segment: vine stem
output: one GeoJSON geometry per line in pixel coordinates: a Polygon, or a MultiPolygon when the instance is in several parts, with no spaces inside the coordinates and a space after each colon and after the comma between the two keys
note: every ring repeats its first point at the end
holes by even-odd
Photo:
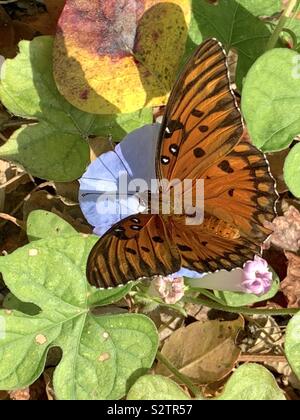
{"type": "Polygon", "coordinates": [[[186,296],[184,299],[184,302],[202,305],[207,307],[225,312],[247,315],[256,315],[279,316],[292,316],[298,313],[300,309],[262,309],[258,308],[236,307],[231,307],[219,304],[220,303],[215,302],[199,297],[195,298],[186,296]]]}
{"type": "Polygon", "coordinates": [[[168,369],[182,384],[186,385],[193,395],[196,397],[203,399],[201,392],[193,383],[187,376],[179,372],[177,368],[160,352],[158,350],[156,357],[157,360],[159,361],[168,368],[168,369]]]}
{"type": "Polygon", "coordinates": [[[288,19],[292,14],[294,9],[298,2],[298,0],[289,0],[288,4],[287,4],[279,21],[267,45],[266,49],[267,51],[273,49],[276,45],[280,36],[280,35],[283,30],[286,23],[288,19]]]}

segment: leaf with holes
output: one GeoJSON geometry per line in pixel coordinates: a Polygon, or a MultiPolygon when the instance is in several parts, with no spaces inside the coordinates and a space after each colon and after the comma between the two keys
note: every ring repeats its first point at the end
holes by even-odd
{"type": "MultiPolygon", "coordinates": [[[[91,313],[89,300],[93,292],[86,281],[85,268],[88,255],[95,242],[95,238],[78,235],[69,238],[60,237],[36,241],[16,251],[11,255],[0,258],[0,268],[6,284],[14,295],[22,302],[29,302],[38,306],[41,310],[36,316],[30,316],[15,310],[0,310],[1,327],[0,354],[1,358],[0,375],[0,389],[12,389],[26,387],[37,379],[42,372],[49,349],[55,346],[61,347],[64,355],[54,374],[54,388],[58,399],[119,399],[125,395],[129,386],[152,365],[157,350],[158,338],[156,330],[151,320],[144,316],[132,314],[95,316],[91,313]]],[[[98,291],[98,300],[100,303],[100,296],[98,291]]],[[[108,297],[104,292],[104,299],[108,297]]]]}
{"type": "MultiPolygon", "coordinates": [[[[70,224],[60,217],[53,213],[42,210],[37,210],[30,213],[27,222],[27,235],[31,242],[33,240],[52,238],[56,236],[60,237],[76,235],[76,231],[70,224]]],[[[101,290],[92,287],[90,292],[88,301],[90,307],[100,306],[104,306],[120,300],[129,293],[136,282],[130,282],[126,285],[121,287],[111,289],[101,290]]],[[[92,237],[91,241],[94,240],[95,242],[99,239],[96,237],[92,237]]],[[[85,266],[82,266],[82,272],[85,273],[85,266]]],[[[87,235],[83,235],[83,237],[87,237],[87,235]]]]}
{"type": "Polygon", "coordinates": [[[53,41],[52,37],[37,37],[31,42],[23,41],[19,44],[20,52],[15,59],[5,61],[1,71],[0,99],[11,113],[25,118],[37,120],[37,123],[32,123],[17,130],[0,150],[0,158],[13,161],[22,165],[33,175],[45,179],[50,179],[58,181],[69,181],[80,177],[89,162],[89,147],[86,139],[91,135],[104,136],[113,135],[115,140],[120,140],[125,134],[133,129],[152,121],[152,115],[151,110],[143,110],[134,114],[114,115],[94,115],[83,112],[75,108],[60,95],[55,84],[52,71],[52,61],[53,41]]]}
{"type": "Polygon", "coordinates": [[[242,108],[252,140],[257,147],[267,152],[278,151],[287,148],[300,131],[300,57],[298,53],[289,49],[277,48],[266,53],[257,60],[247,75],[243,91],[242,104],[242,108]]]}
{"type": "Polygon", "coordinates": [[[68,0],[60,18],[56,37],[54,53],[54,74],[60,92],[75,106],[85,111],[98,113],[133,112],[141,108],[163,104],[176,76],[181,58],[185,50],[191,13],[190,0],[133,0],[101,2],[97,0],[90,0],[86,3],[79,0],[68,0]]]}
{"type": "Polygon", "coordinates": [[[279,387],[274,377],[267,369],[262,366],[254,364],[247,364],[238,368],[226,384],[223,392],[221,396],[216,399],[221,400],[253,400],[251,401],[260,400],[284,400],[286,399],[283,392],[279,387]]]}

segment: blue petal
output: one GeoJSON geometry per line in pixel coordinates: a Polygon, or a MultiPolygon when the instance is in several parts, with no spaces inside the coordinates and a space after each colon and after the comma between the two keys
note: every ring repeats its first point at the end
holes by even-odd
{"type": "Polygon", "coordinates": [[[173,278],[180,277],[197,278],[201,278],[207,274],[205,273],[201,273],[184,268],[181,268],[179,271],[173,274],[172,275],[173,278]]]}
{"type": "Polygon", "coordinates": [[[134,131],[125,137],[123,141],[112,151],[103,154],[90,164],[87,170],[80,180],[79,202],[84,215],[90,224],[95,227],[94,233],[102,235],[116,223],[128,216],[137,213],[141,210],[139,202],[134,195],[126,196],[119,194],[119,180],[125,176],[126,190],[131,180],[136,186],[136,180],[140,179],[145,181],[147,188],[141,188],[140,191],[146,190],[151,188],[151,180],[156,179],[155,160],[158,139],[160,128],[160,124],[148,125],[134,131]]]}

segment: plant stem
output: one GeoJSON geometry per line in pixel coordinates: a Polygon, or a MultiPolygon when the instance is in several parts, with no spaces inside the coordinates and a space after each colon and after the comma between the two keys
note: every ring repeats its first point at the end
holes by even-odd
{"type": "Polygon", "coordinates": [[[0,5],[3,5],[16,2],[17,1],[19,0],[2,0],[1,2],[0,0],[0,5]]]}
{"type": "Polygon", "coordinates": [[[171,373],[178,379],[179,379],[182,384],[186,385],[194,396],[195,397],[199,397],[203,398],[201,392],[193,383],[187,376],[179,372],[177,368],[160,352],[158,350],[156,357],[156,359],[166,366],[171,373]]]}
{"type": "Polygon", "coordinates": [[[0,134],[0,139],[5,142],[9,141],[8,140],[1,132],[0,134]]]}
{"type": "Polygon", "coordinates": [[[280,36],[281,33],[288,19],[292,14],[294,9],[298,2],[298,0],[289,0],[289,1],[271,37],[267,45],[266,49],[267,51],[273,49],[276,45],[280,36]]]}
{"type": "Polygon", "coordinates": [[[225,306],[215,302],[204,299],[199,297],[195,298],[191,297],[185,297],[184,302],[188,303],[192,303],[205,306],[207,307],[225,312],[248,315],[256,315],[279,316],[292,316],[298,313],[300,309],[263,309],[257,308],[237,307],[233,307],[225,306]]]}
{"type": "Polygon", "coordinates": [[[197,292],[207,297],[211,300],[222,305],[224,305],[224,302],[220,299],[214,295],[214,293],[209,291],[205,289],[194,288],[190,287],[189,290],[189,291],[193,292],[197,292]]]}

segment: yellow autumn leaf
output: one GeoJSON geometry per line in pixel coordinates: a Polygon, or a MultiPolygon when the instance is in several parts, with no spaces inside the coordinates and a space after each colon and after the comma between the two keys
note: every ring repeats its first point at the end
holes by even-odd
{"type": "Polygon", "coordinates": [[[191,16],[191,0],[117,0],[104,1],[95,0],[68,0],[59,21],[54,50],[54,73],[57,85],[63,96],[75,106],[84,111],[99,114],[127,113],[136,111],[142,108],[156,106],[164,104],[176,76],[181,59],[185,50],[191,16]]]}

